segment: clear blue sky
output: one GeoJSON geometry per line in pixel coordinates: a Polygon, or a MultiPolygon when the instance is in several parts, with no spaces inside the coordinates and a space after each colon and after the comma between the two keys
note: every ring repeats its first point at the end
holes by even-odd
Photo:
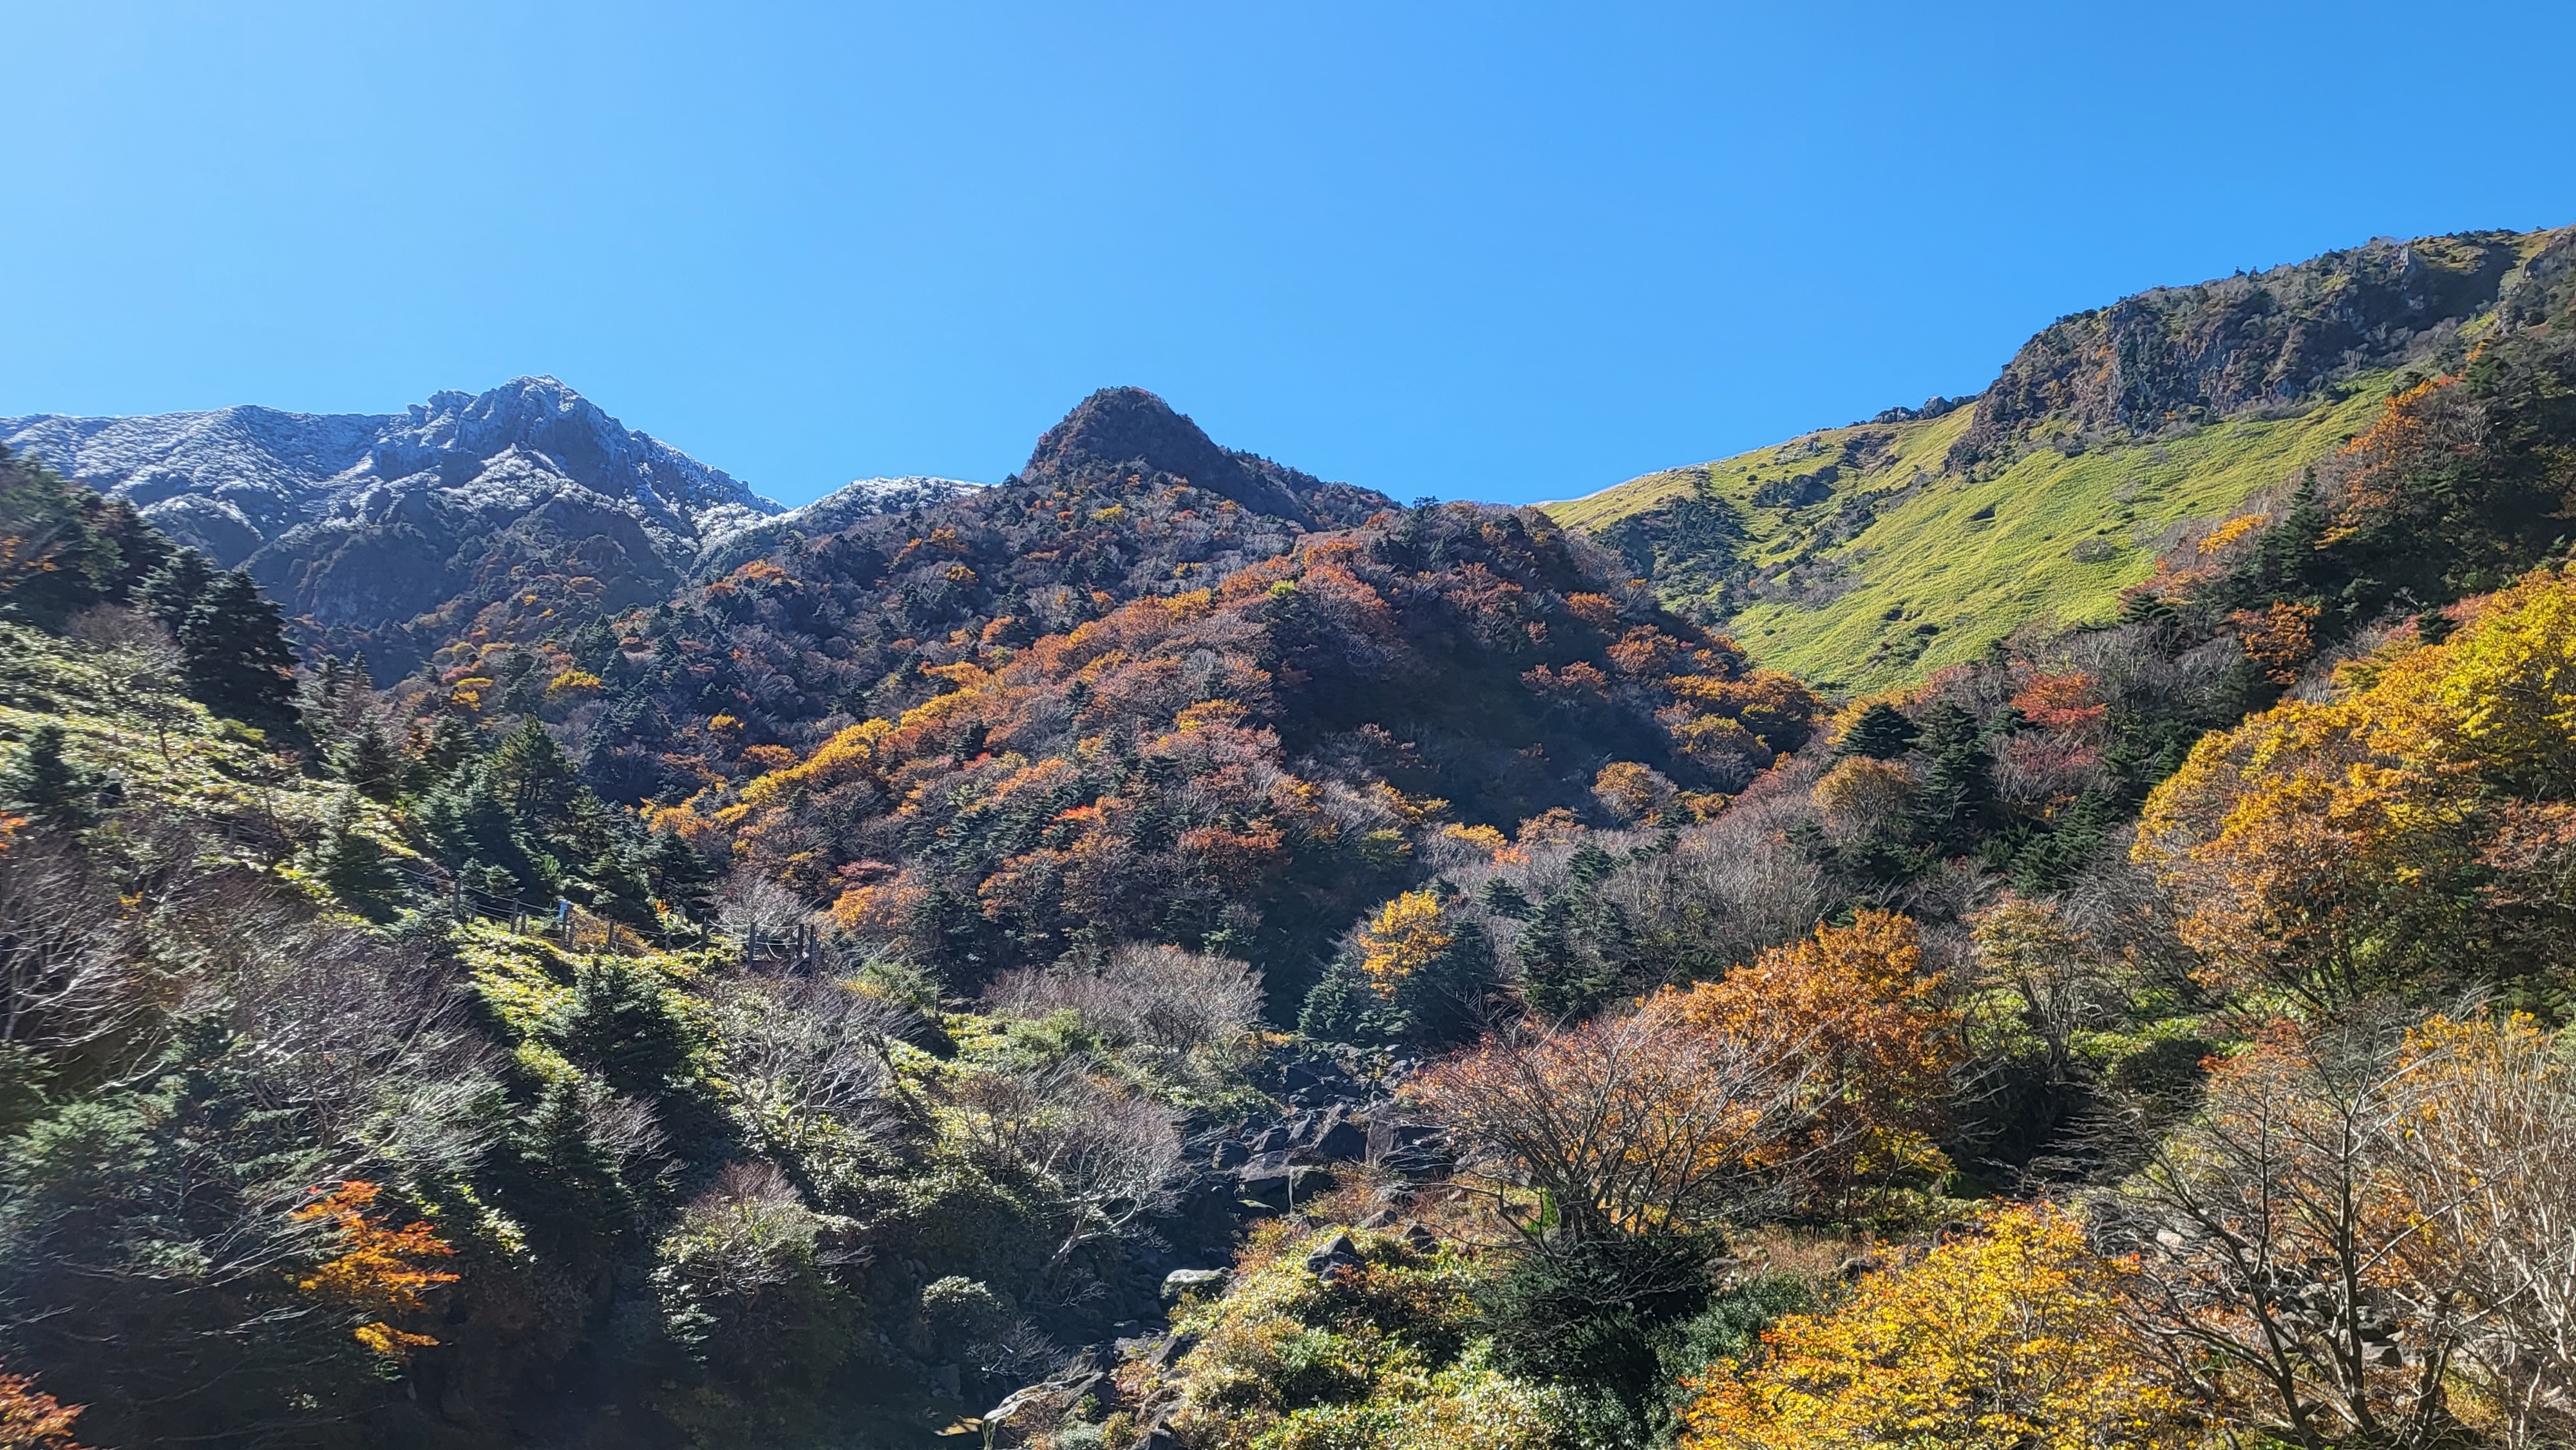
{"type": "Polygon", "coordinates": [[[791,502],[865,474],[1001,477],[1082,393],[1113,382],[1152,387],[1226,443],[1396,494],[1523,501],[1562,496],[1984,382],[2033,328],[2132,290],[2290,260],[2376,235],[2576,223],[2576,5],[2113,5],[1115,4],[21,4],[10,0],[0,132],[9,207],[0,226],[0,413],[155,411],[251,402],[315,411],[393,411],[436,390],[552,372],[625,419],[791,502]]]}

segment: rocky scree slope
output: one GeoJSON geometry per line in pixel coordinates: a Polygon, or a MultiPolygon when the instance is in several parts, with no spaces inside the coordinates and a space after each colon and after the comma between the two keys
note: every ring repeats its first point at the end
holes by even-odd
{"type": "Polygon", "coordinates": [[[1733,634],[1757,661],[1841,689],[1883,689],[1983,655],[1991,644],[2030,622],[2099,623],[2187,533],[2243,513],[2275,512],[2308,469],[2365,429],[2387,391],[2411,377],[2456,368],[2481,341],[2539,323],[2545,297],[2576,264],[2576,228],[2525,234],[2490,232],[2365,245],[2291,265],[2184,287],[2161,288],[2055,322],[2028,341],[1971,406],[1940,400],[1704,464],[1660,471],[1545,511],[1618,549],[1673,607],[1733,634]]]}

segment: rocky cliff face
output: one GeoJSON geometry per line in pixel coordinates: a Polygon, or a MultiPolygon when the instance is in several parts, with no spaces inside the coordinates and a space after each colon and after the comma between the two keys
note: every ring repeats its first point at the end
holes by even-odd
{"type": "Polygon", "coordinates": [[[2432,358],[2460,337],[2461,325],[2486,312],[2570,242],[2565,234],[2526,263],[2531,237],[2493,232],[2370,244],[2291,265],[2190,286],[2154,289],[2056,322],[2027,342],[1979,401],[1977,416],[1953,455],[1962,462],[2010,454],[2031,443],[2059,445],[2146,436],[2264,409],[2296,406],[2355,374],[2432,358]]]}

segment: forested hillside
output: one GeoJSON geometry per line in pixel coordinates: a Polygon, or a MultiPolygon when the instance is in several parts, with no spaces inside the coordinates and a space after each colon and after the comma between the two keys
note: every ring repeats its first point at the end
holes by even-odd
{"type": "Polygon", "coordinates": [[[1931,406],[1652,485],[1625,519],[1390,499],[1223,448],[1146,392],[1086,398],[1001,485],[804,517],[647,603],[482,614],[381,687],[258,586],[34,460],[0,455],[0,1446],[1027,1446],[1042,1450],[1758,1450],[1905,1445],[2443,1450],[2576,1444],[2576,1284],[2564,1246],[2576,1185],[2576,573],[2576,285],[2563,235],[2374,248],[2063,321],[1976,407],[1931,406]],[[1832,612],[1878,589],[1877,624],[1832,612]]]}

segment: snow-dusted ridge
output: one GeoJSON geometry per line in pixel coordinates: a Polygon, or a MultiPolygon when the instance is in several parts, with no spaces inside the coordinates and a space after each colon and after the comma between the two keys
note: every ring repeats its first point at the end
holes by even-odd
{"type": "Polygon", "coordinates": [[[131,501],[163,529],[232,566],[300,529],[383,523],[398,517],[407,502],[471,511],[494,525],[572,492],[584,503],[628,513],[672,564],[687,564],[705,540],[786,512],[733,477],[620,422],[553,377],[523,377],[481,394],[445,390],[397,415],[313,415],[256,406],[111,419],[44,415],[0,420],[0,443],[42,457],[54,470],[131,501]]]}

